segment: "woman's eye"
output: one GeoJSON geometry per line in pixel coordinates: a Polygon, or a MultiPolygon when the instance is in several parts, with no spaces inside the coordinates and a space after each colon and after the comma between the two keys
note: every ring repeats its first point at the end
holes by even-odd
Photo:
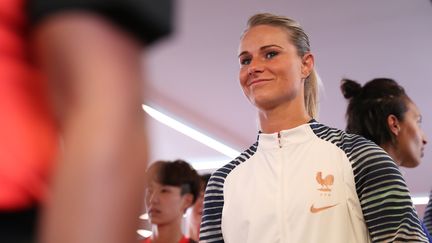
{"type": "Polygon", "coordinates": [[[244,59],[240,59],[240,64],[243,65],[249,65],[251,61],[251,59],[249,58],[242,58],[244,59]]]}
{"type": "Polygon", "coordinates": [[[269,51],[271,52],[266,53],[265,57],[268,59],[270,59],[279,54],[277,53],[279,52],[273,51],[269,51]]]}

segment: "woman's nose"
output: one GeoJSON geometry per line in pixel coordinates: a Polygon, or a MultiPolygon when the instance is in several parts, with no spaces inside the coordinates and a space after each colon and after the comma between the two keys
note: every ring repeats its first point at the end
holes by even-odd
{"type": "Polygon", "coordinates": [[[261,63],[258,61],[251,61],[250,65],[249,63],[248,74],[252,76],[253,75],[257,73],[258,73],[262,72],[264,68],[263,67],[262,63],[261,63]]]}
{"type": "Polygon", "coordinates": [[[149,203],[153,203],[158,201],[159,197],[157,192],[152,192],[150,193],[149,193],[148,197],[148,201],[149,203]]]}

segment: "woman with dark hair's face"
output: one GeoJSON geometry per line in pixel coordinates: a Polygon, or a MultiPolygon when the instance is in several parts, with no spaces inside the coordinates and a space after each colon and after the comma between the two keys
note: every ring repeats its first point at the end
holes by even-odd
{"type": "Polygon", "coordinates": [[[385,144],[382,146],[395,160],[398,165],[411,168],[419,165],[423,156],[424,148],[427,142],[426,137],[421,128],[422,117],[418,108],[412,101],[407,100],[407,109],[402,120],[397,119],[394,115],[388,116],[387,121],[390,129],[396,141],[390,145],[385,144]]]}
{"type": "Polygon", "coordinates": [[[347,119],[347,132],[360,135],[374,142],[384,149],[393,159],[400,166],[412,168],[419,165],[423,156],[424,147],[427,142],[426,137],[420,126],[422,118],[418,108],[405,92],[405,90],[395,80],[386,78],[378,78],[367,82],[363,87],[355,81],[347,79],[342,79],[341,88],[343,94],[349,101],[346,115],[347,119]]]}
{"type": "Polygon", "coordinates": [[[166,185],[153,181],[147,186],[145,200],[145,204],[147,212],[149,216],[150,222],[155,225],[159,225],[163,226],[171,224],[176,225],[181,225],[181,222],[183,215],[188,207],[190,207],[193,203],[193,196],[191,193],[181,194],[181,188],[177,186],[166,185]]]}
{"type": "Polygon", "coordinates": [[[174,161],[158,161],[152,164],[147,171],[146,176],[145,206],[152,228],[152,233],[151,237],[145,239],[142,243],[159,242],[188,242],[189,238],[183,234],[182,225],[183,216],[187,209],[192,206],[195,202],[199,193],[200,179],[196,171],[185,161],[179,159],[174,161]]]}

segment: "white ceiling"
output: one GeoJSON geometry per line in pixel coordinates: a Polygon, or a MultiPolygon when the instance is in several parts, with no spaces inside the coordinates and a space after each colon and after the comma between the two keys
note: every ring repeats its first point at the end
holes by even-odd
{"type": "MultiPolygon", "coordinates": [[[[240,151],[255,142],[257,131],[256,112],[243,95],[237,80],[238,65],[237,54],[239,38],[249,16],[258,12],[270,12],[289,16],[299,21],[310,36],[312,48],[316,58],[316,66],[324,84],[321,93],[319,122],[342,129],[346,126],[344,118],[346,103],[339,90],[339,82],[343,76],[363,83],[375,77],[388,77],[396,79],[403,86],[419,107],[423,114],[423,129],[432,140],[432,93],[432,3],[428,0],[365,0],[361,1],[345,0],[314,1],[310,0],[295,1],[281,0],[241,0],[237,1],[227,0],[210,1],[206,0],[185,0],[177,2],[176,31],[170,38],[153,47],[146,52],[147,70],[150,70],[148,90],[148,104],[240,151]]],[[[148,127],[150,132],[151,160],[180,158],[194,162],[204,163],[208,160],[229,160],[227,157],[149,118],[148,127]]],[[[430,144],[426,148],[423,163],[415,169],[404,169],[404,173],[413,195],[426,195],[432,187],[432,149],[430,144]]]]}

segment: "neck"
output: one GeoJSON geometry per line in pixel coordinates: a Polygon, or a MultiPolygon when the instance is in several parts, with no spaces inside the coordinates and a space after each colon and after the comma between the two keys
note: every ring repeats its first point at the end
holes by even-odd
{"type": "Polygon", "coordinates": [[[198,233],[199,227],[194,224],[191,221],[191,225],[190,225],[188,234],[189,238],[193,240],[198,242],[199,238],[199,231],[198,233]]]}
{"type": "Polygon", "coordinates": [[[278,132],[282,130],[290,129],[306,123],[312,119],[307,113],[303,107],[304,106],[295,106],[291,105],[291,108],[288,104],[288,107],[284,106],[279,107],[269,110],[260,110],[259,113],[260,126],[263,133],[273,133],[278,132]]]}
{"type": "Polygon", "coordinates": [[[384,144],[379,146],[381,147],[385,150],[398,166],[402,165],[401,164],[401,159],[398,153],[398,150],[391,144],[384,144]]]}
{"type": "Polygon", "coordinates": [[[181,239],[183,236],[183,234],[181,230],[181,220],[179,221],[174,223],[170,223],[161,225],[153,225],[152,228],[152,242],[155,243],[178,243],[181,239]]]}

